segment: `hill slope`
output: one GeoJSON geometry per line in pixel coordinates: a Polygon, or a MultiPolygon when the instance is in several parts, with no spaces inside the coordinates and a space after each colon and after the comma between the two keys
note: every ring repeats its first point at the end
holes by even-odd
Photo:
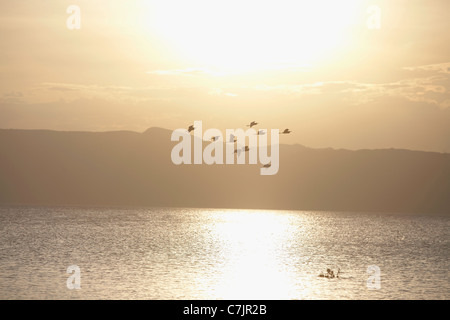
{"type": "Polygon", "coordinates": [[[280,170],[276,176],[260,176],[259,171],[261,165],[173,165],[170,158],[171,150],[176,143],[170,141],[171,130],[152,128],[143,133],[123,131],[98,133],[88,132],[63,132],[39,130],[0,130],[0,204],[58,205],[145,206],[168,206],[315,210],[450,213],[450,154],[444,154],[403,150],[362,150],[356,151],[308,148],[298,145],[280,145],[280,170]]]}

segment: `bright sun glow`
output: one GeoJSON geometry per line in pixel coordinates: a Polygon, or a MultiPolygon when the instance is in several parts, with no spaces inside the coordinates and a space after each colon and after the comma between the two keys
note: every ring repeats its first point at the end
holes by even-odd
{"type": "Polygon", "coordinates": [[[172,44],[181,55],[197,65],[237,71],[252,70],[287,64],[305,66],[331,54],[334,49],[345,43],[346,31],[351,24],[355,22],[360,10],[359,0],[306,0],[196,0],[184,1],[166,0],[155,2],[148,6],[156,18],[151,24],[164,39],[172,44]]]}

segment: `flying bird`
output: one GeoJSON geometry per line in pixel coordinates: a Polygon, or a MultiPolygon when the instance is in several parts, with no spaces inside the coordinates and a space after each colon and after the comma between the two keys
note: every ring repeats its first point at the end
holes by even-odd
{"type": "Polygon", "coordinates": [[[270,168],[271,166],[270,162],[269,164],[266,164],[262,167],[265,168],[270,168]]]}
{"type": "Polygon", "coordinates": [[[240,149],[237,149],[233,152],[236,153],[238,154],[238,157],[241,153],[242,152],[246,152],[250,150],[248,146],[246,146],[240,149]]]}
{"type": "Polygon", "coordinates": [[[248,125],[246,126],[252,128],[254,126],[259,124],[255,121],[253,121],[248,125]]]}
{"type": "Polygon", "coordinates": [[[234,143],[237,142],[237,138],[232,134],[230,134],[230,138],[229,141],[230,143],[234,143]]]}
{"type": "Polygon", "coordinates": [[[196,128],[192,125],[190,125],[188,129],[188,131],[189,133],[195,129],[196,128]]]}
{"type": "Polygon", "coordinates": [[[285,129],[284,131],[279,134],[289,134],[292,132],[288,129],[285,129]]]}

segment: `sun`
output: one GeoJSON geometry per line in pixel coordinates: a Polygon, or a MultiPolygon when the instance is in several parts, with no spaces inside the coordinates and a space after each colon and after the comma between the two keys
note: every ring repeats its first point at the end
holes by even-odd
{"type": "Polygon", "coordinates": [[[193,0],[185,1],[165,0],[153,2],[151,6],[155,20],[151,24],[158,34],[171,44],[177,52],[192,64],[236,71],[260,69],[280,65],[308,65],[328,55],[333,54],[333,50],[345,44],[347,34],[350,24],[355,23],[362,0],[306,0],[193,0]]]}

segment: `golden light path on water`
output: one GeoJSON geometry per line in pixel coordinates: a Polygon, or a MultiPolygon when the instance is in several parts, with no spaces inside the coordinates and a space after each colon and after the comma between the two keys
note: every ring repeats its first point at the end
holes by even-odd
{"type": "MultiPolygon", "coordinates": [[[[293,228],[290,215],[269,211],[253,211],[239,210],[222,214],[218,223],[214,224],[213,233],[222,244],[225,258],[224,272],[215,289],[216,295],[219,299],[291,299],[299,294],[298,289],[295,285],[297,281],[292,265],[283,263],[287,257],[282,257],[283,248],[291,246],[293,228]]],[[[313,284],[306,284],[305,287],[309,287],[313,284]]],[[[307,295],[307,291],[302,293],[307,295]]]]}

